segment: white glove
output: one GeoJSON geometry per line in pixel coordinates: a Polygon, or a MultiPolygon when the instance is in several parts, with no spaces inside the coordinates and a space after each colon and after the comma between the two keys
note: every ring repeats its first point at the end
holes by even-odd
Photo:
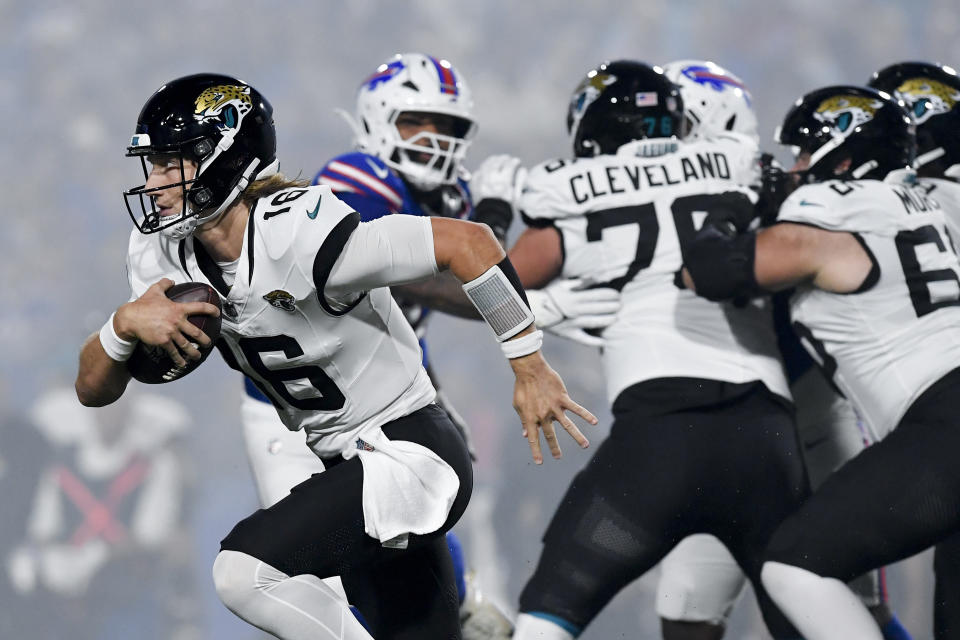
{"type": "Polygon", "coordinates": [[[513,208],[518,202],[527,171],[521,164],[519,158],[504,154],[488,156],[471,175],[470,187],[472,198],[475,204],[487,198],[504,200],[513,208]]]}
{"type": "Polygon", "coordinates": [[[549,284],[546,288],[539,290],[530,290],[526,292],[538,327],[560,336],[591,346],[603,346],[603,339],[588,333],[584,329],[603,329],[613,323],[621,306],[619,292],[611,288],[601,288],[585,289],[583,279],[560,279],[549,284]]]}

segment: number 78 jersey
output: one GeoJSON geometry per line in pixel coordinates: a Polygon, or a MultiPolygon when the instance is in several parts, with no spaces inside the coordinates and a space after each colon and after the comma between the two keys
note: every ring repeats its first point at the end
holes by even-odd
{"type": "Polygon", "coordinates": [[[831,380],[851,400],[877,440],[891,431],[924,390],[960,364],[960,263],[945,226],[946,222],[941,206],[923,187],[905,183],[892,174],[887,183],[875,180],[833,181],[805,186],[794,192],[782,206],[777,220],[852,233],[866,249],[874,266],[859,290],[848,294],[830,293],[807,285],[798,287],[791,299],[791,321],[801,341],[831,380]]]}
{"type": "Polygon", "coordinates": [[[595,285],[613,287],[622,292],[622,305],[615,322],[604,331],[603,364],[611,403],[627,387],[647,380],[675,377],[697,378],[739,383],[761,380],[770,390],[785,398],[791,398],[776,345],[770,311],[765,300],[743,305],[711,302],[677,286],[674,279],[683,263],[683,251],[711,209],[720,205],[740,210],[752,210],[756,195],[746,186],[756,179],[756,146],[734,137],[679,145],[678,151],[655,157],[638,157],[627,144],[618,154],[548,162],[532,169],[524,186],[520,209],[530,226],[553,225],[562,235],[564,258],[562,276],[583,278],[595,285]]]}

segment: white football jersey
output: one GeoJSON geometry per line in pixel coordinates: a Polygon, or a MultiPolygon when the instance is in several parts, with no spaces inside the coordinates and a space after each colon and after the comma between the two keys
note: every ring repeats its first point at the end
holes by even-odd
{"type": "Polygon", "coordinates": [[[161,234],[144,235],[135,230],[131,235],[128,258],[128,276],[134,298],[164,276],[178,283],[193,281],[209,283],[220,292],[222,301],[222,335],[227,363],[243,371],[271,399],[288,429],[307,431],[307,442],[319,456],[335,455],[353,446],[358,435],[433,402],[435,392],[421,364],[421,349],[413,331],[385,286],[334,301],[323,290],[345,244],[359,224],[359,216],[335,197],[328,186],[288,189],[259,200],[251,211],[232,287],[223,281],[221,271],[202,246],[191,237],[176,242],[161,234]]]}
{"type": "Polygon", "coordinates": [[[951,180],[938,178],[922,178],[917,182],[926,189],[929,195],[941,205],[945,218],[947,230],[956,249],[960,240],[960,183],[951,180]]]}
{"type": "Polygon", "coordinates": [[[891,431],[922,392],[960,363],[960,263],[949,238],[942,209],[925,188],[892,174],[887,180],[832,181],[800,187],[783,203],[777,220],[806,224],[833,231],[846,231],[855,235],[871,256],[874,268],[858,292],[836,295],[807,285],[798,287],[791,299],[791,320],[801,342],[856,408],[877,440],[891,431]]]}
{"type": "Polygon", "coordinates": [[[562,276],[588,279],[592,284],[615,287],[622,292],[622,306],[614,323],[604,331],[603,363],[611,402],[626,388],[638,382],[667,377],[691,377],[739,383],[759,380],[780,396],[790,397],[775,339],[769,306],[762,300],[740,307],[730,303],[713,303],[675,285],[675,276],[683,263],[683,247],[703,224],[707,207],[721,200],[739,207],[752,207],[757,197],[746,185],[757,182],[757,148],[740,138],[719,138],[679,144],[677,151],[656,157],[638,157],[639,144],[627,144],[614,155],[545,162],[530,170],[519,206],[530,225],[553,224],[562,234],[564,257],[562,276]]]}

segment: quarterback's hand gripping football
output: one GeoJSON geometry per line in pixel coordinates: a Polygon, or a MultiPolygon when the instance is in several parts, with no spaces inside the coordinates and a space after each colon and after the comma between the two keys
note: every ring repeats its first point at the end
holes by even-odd
{"type": "Polygon", "coordinates": [[[560,458],[562,453],[553,422],[557,421],[578,444],[582,448],[589,447],[589,442],[565,412],[571,411],[593,425],[599,421],[593,414],[570,398],[560,377],[538,352],[510,361],[516,377],[514,393],[514,407],[521,420],[523,435],[528,441],[535,464],[542,464],[543,460],[540,442],[540,431],[542,431],[553,458],[560,458]]]}
{"type": "Polygon", "coordinates": [[[522,165],[520,159],[506,154],[499,154],[487,157],[472,174],[470,184],[471,193],[474,202],[478,203],[485,199],[495,199],[502,200],[514,208],[517,204],[527,171],[522,165]]]}
{"type": "Polygon", "coordinates": [[[526,291],[538,327],[565,338],[590,346],[598,347],[603,345],[603,339],[587,333],[586,329],[602,329],[613,323],[621,306],[620,293],[615,289],[606,287],[585,289],[583,279],[561,279],[553,282],[543,289],[526,291]]]}
{"type": "Polygon", "coordinates": [[[149,287],[138,299],[123,305],[118,309],[115,321],[119,337],[130,340],[135,339],[146,344],[162,348],[178,366],[186,366],[185,356],[193,360],[201,359],[202,355],[198,347],[208,348],[212,340],[188,320],[188,316],[196,314],[218,315],[219,311],[214,305],[203,302],[178,303],[169,299],[165,293],[174,283],[166,277],[149,287]]]}

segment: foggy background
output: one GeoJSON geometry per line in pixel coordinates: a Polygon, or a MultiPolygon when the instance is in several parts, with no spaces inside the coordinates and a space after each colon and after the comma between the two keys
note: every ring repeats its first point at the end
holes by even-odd
{"type": "MultiPolygon", "coordinates": [[[[773,151],[772,131],[797,95],[833,83],[864,83],[873,71],[897,60],[922,59],[960,65],[960,21],[955,0],[767,2],[763,0],[591,2],[479,0],[472,2],[355,0],[348,2],[186,0],[106,2],[0,0],[0,173],[4,198],[0,239],[0,289],[7,301],[0,314],[0,638],[146,638],[254,640],[265,636],[229,613],[216,598],[209,572],[221,538],[258,505],[240,439],[238,406],[242,381],[215,354],[200,370],[175,384],[153,387],[132,383],[124,400],[106,410],[83,410],[71,395],[79,346],[128,295],[124,265],[130,225],[120,191],[142,182],[138,161],[123,156],[142,103],[167,79],[201,71],[224,72],[251,82],[274,106],[282,171],[310,178],[327,159],[348,149],[351,134],[332,109],[352,109],[355,88],[380,62],[396,52],[419,51],[451,60],[473,89],[480,130],[466,162],[472,168],[490,153],[513,153],[529,164],[570,153],[564,126],[568,96],[585,71],[606,59],[632,58],[660,64],[678,58],[709,58],[737,73],[753,91],[765,147],[773,151]]],[[[429,337],[433,363],[460,412],[472,423],[479,450],[474,499],[457,529],[486,593],[512,613],[520,590],[537,560],[540,536],[570,477],[589,457],[564,437],[565,458],[534,468],[511,405],[511,372],[485,326],[435,315],[429,337]]],[[[595,352],[548,337],[545,352],[575,398],[602,418],[600,427],[585,430],[595,444],[602,439],[610,419],[595,352]]],[[[619,595],[582,636],[586,640],[660,637],[653,607],[654,571],[619,595]]],[[[888,586],[897,614],[917,639],[930,638],[932,585],[929,554],[891,568],[888,586]]],[[[728,638],[765,638],[750,598],[741,600],[728,638]]]]}

